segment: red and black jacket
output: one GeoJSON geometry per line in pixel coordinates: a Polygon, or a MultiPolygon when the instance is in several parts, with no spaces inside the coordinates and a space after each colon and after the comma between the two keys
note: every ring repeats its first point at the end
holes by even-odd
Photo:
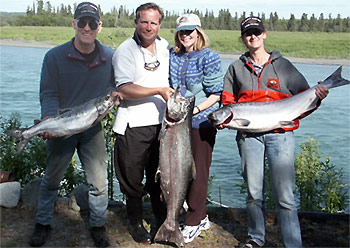
{"type": "MultiPolygon", "coordinates": [[[[243,54],[240,58],[229,66],[224,79],[224,89],[222,93],[222,101],[223,105],[241,102],[249,102],[272,101],[280,100],[285,98],[290,97],[310,88],[310,87],[303,75],[297,70],[291,62],[283,57],[278,50],[273,50],[267,63],[264,66],[259,76],[255,70],[249,56],[249,52],[243,54]]],[[[299,120],[312,112],[312,111],[305,113],[294,121],[294,127],[275,130],[273,132],[283,132],[297,129],[299,126],[299,120]]]]}

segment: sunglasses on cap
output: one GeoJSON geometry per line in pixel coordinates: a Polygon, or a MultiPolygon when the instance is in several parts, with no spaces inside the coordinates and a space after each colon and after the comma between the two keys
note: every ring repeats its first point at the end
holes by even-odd
{"type": "Polygon", "coordinates": [[[81,18],[83,19],[79,19],[76,23],[79,29],[80,28],[84,28],[88,22],[88,24],[91,30],[96,30],[99,24],[100,23],[95,20],[88,19],[86,18],[81,18]]]}
{"type": "Polygon", "coordinates": [[[262,34],[262,31],[258,29],[251,29],[247,31],[243,34],[247,36],[251,36],[253,35],[258,36],[262,34]]]}

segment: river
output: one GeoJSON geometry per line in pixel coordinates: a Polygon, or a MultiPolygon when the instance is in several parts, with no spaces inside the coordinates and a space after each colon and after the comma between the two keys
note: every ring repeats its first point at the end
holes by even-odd
{"type": "MultiPolygon", "coordinates": [[[[0,46],[0,113],[5,119],[9,118],[11,113],[16,112],[20,113],[23,126],[32,125],[33,120],[40,118],[39,89],[40,71],[43,58],[48,49],[42,48],[0,46]]],[[[319,146],[321,154],[330,156],[331,163],[344,170],[344,182],[349,184],[350,138],[350,86],[345,86],[330,90],[329,96],[323,102],[319,109],[301,121],[299,129],[295,131],[296,142],[297,146],[296,151],[300,152],[299,144],[306,142],[308,137],[314,138],[320,142],[319,146]]],[[[218,132],[211,169],[211,174],[214,178],[210,186],[211,199],[231,207],[245,207],[245,195],[239,194],[239,188],[234,186],[241,183],[242,177],[236,172],[241,169],[240,164],[240,159],[235,141],[236,130],[220,130],[218,132]]],[[[336,70],[338,66],[309,64],[294,64],[306,78],[311,86],[324,79],[336,70]]],[[[343,66],[343,78],[350,79],[350,66],[343,66]]],[[[223,67],[225,71],[233,60],[223,59],[223,67]]],[[[120,198],[120,194],[117,187],[116,192],[116,198],[120,198]]]]}

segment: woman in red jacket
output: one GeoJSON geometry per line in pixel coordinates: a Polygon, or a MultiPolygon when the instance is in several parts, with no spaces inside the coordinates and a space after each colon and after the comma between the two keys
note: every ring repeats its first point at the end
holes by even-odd
{"type": "MultiPolygon", "coordinates": [[[[275,130],[264,133],[248,133],[243,137],[241,132],[237,132],[236,140],[241,158],[242,169],[248,192],[246,203],[248,214],[248,241],[242,247],[260,247],[264,245],[265,239],[264,182],[264,162],[266,157],[268,162],[273,194],[278,212],[278,218],[283,244],[287,247],[302,247],[300,228],[293,191],[295,184],[294,157],[295,145],[293,130],[299,128],[299,121],[295,119],[293,128],[275,130]]],[[[261,19],[257,17],[249,17],[241,22],[241,39],[249,50],[230,65],[225,76],[222,98],[224,105],[240,102],[265,101],[274,101],[293,96],[309,88],[308,83],[300,72],[276,50],[269,53],[265,50],[264,43],[267,33],[261,19]]],[[[318,86],[316,92],[320,99],[326,98],[328,91],[325,87],[318,86]]]]}

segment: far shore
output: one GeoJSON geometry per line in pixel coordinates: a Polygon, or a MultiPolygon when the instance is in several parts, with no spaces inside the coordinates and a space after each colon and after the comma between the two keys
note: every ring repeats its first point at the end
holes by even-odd
{"type": "MultiPolygon", "coordinates": [[[[309,64],[332,65],[350,65],[350,60],[344,59],[319,59],[303,58],[289,57],[285,57],[288,59],[292,62],[294,63],[309,64]]],[[[13,46],[24,47],[45,48],[51,48],[56,46],[57,45],[50,44],[34,41],[20,40],[0,39],[0,46],[13,46]]],[[[231,59],[235,60],[239,58],[240,54],[234,53],[227,53],[219,52],[221,58],[224,59],[231,59]]]]}

